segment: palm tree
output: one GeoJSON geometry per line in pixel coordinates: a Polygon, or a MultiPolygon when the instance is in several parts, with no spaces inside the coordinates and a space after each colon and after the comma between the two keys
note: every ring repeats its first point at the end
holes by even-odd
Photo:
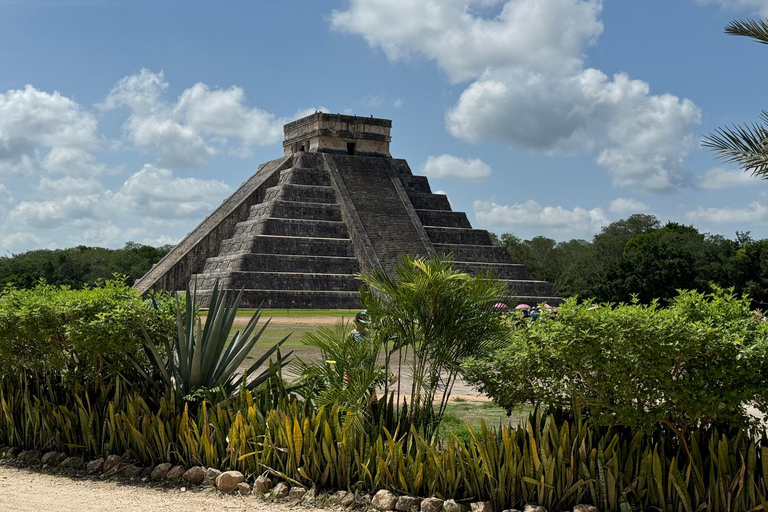
{"type": "MultiPolygon", "coordinates": [[[[768,111],[763,110],[761,114],[761,122],[753,123],[741,126],[721,127],[702,140],[702,145],[716,152],[723,161],[730,163],[736,163],[744,170],[764,179],[768,179],[768,111]]],[[[768,20],[734,20],[725,27],[725,33],[733,35],[746,36],[764,44],[768,44],[768,20]]]]}
{"type": "Polygon", "coordinates": [[[398,354],[398,396],[400,388],[400,367],[405,359],[411,367],[413,379],[410,395],[411,401],[409,423],[423,425],[427,432],[435,432],[443,416],[455,382],[461,373],[460,363],[465,357],[478,356],[502,343],[508,331],[505,321],[494,307],[505,295],[506,285],[490,276],[473,277],[454,268],[450,257],[438,256],[428,259],[405,257],[396,269],[396,277],[380,272],[361,275],[364,285],[361,291],[361,298],[374,322],[373,326],[385,347],[385,366],[388,374],[390,357],[398,354]]]}

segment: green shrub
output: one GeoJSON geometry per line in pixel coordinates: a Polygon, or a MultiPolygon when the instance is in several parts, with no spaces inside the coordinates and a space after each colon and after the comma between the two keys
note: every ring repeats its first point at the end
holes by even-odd
{"type": "Polygon", "coordinates": [[[154,403],[137,394],[120,390],[119,378],[99,391],[82,395],[56,395],[9,375],[0,380],[0,442],[23,448],[54,449],[89,457],[127,453],[141,465],[167,462],[240,470],[247,474],[270,474],[309,487],[371,491],[388,489],[397,493],[468,501],[491,500],[494,510],[521,509],[528,503],[544,505],[551,512],[570,510],[578,503],[594,504],[603,512],[627,512],[633,510],[740,512],[764,510],[768,493],[768,437],[756,439],[743,432],[725,436],[714,429],[691,430],[686,436],[690,457],[663,437],[617,429],[598,429],[580,420],[534,414],[524,426],[493,431],[482,426],[463,439],[453,436],[440,443],[431,443],[420,431],[377,428],[365,430],[344,429],[344,415],[337,404],[314,410],[299,402],[278,401],[277,409],[268,393],[242,391],[232,400],[213,405],[204,401],[195,412],[173,394],[154,403]]]}
{"type": "Polygon", "coordinates": [[[155,338],[169,340],[175,333],[175,312],[169,296],[159,295],[149,301],[143,300],[137,291],[118,280],[110,280],[97,287],[80,290],[41,284],[29,290],[7,289],[0,296],[0,375],[21,372],[34,373],[73,389],[81,389],[110,374],[133,368],[129,357],[143,354],[143,341],[140,325],[144,325],[155,338]]]}
{"type": "Polygon", "coordinates": [[[591,304],[568,300],[557,315],[534,323],[532,327],[515,331],[508,346],[496,351],[489,359],[471,359],[463,363],[469,380],[507,409],[526,402],[583,408],[598,425],[625,425],[650,431],[662,424],[682,433],[693,427],[717,425],[746,426],[749,422],[746,409],[751,403],[768,413],[768,323],[756,322],[748,300],[720,290],[710,295],[682,291],[666,309],[658,305],[624,304],[593,309],[591,304]]]}

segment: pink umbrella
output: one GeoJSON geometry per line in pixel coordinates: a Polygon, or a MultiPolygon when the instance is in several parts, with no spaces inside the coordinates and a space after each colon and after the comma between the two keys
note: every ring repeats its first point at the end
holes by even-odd
{"type": "Polygon", "coordinates": [[[595,305],[590,307],[589,306],[588,310],[595,310],[600,308],[600,306],[599,305],[595,305]]]}
{"type": "Polygon", "coordinates": [[[502,303],[496,303],[493,307],[496,309],[507,309],[508,307],[506,304],[502,303]]]}
{"type": "Polygon", "coordinates": [[[550,305],[545,303],[544,306],[544,307],[548,309],[552,309],[552,305],[551,307],[550,305]]]}
{"type": "Polygon", "coordinates": [[[518,304],[515,309],[521,310],[524,309],[531,309],[531,306],[530,306],[526,304],[518,304]]]}

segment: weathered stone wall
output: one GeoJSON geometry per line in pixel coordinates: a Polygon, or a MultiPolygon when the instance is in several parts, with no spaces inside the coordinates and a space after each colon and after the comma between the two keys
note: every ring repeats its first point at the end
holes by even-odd
{"type": "Polygon", "coordinates": [[[277,183],[281,169],[290,165],[291,158],[284,157],[263,164],[255,174],[245,182],[180,243],[163,258],[146,274],[135,283],[135,287],[142,293],[152,290],[160,290],[177,291],[185,289],[190,276],[202,270],[208,257],[217,255],[224,240],[231,236],[237,223],[248,218],[252,206],[259,203],[263,200],[267,188],[277,183]]]}
{"type": "Polygon", "coordinates": [[[284,128],[284,152],[286,156],[301,152],[321,152],[347,154],[348,150],[347,143],[355,143],[355,154],[362,155],[390,156],[389,150],[391,121],[389,120],[318,112],[288,124],[284,128]]]}

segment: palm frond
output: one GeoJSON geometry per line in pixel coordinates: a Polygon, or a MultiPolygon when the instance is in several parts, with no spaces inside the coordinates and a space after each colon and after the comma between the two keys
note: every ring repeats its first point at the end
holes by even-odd
{"type": "Polygon", "coordinates": [[[763,111],[761,115],[762,123],[753,123],[748,125],[719,128],[709,135],[702,139],[702,145],[714,151],[725,162],[738,164],[742,169],[764,179],[768,179],[768,119],[768,112],[763,111]]]}
{"type": "Polygon", "coordinates": [[[732,20],[725,28],[726,34],[750,37],[763,44],[768,44],[768,20],[732,20]]]}

